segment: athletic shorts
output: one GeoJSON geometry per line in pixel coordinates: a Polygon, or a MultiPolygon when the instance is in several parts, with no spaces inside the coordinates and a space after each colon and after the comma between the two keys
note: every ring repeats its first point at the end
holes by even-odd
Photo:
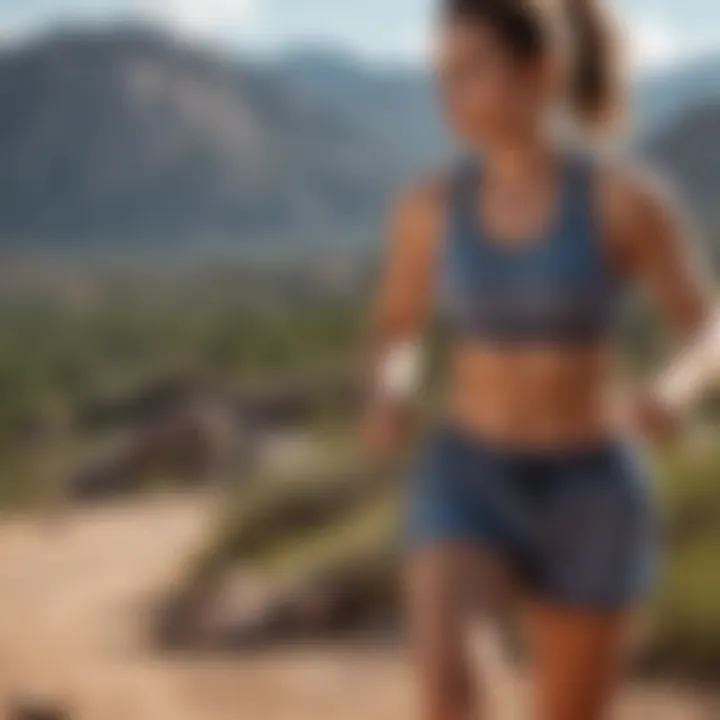
{"type": "Polygon", "coordinates": [[[627,444],[610,442],[589,449],[541,452],[510,450],[477,440],[454,428],[445,428],[434,437],[422,456],[412,480],[405,535],[410,551],[446,544],[469,543],[493,550],[506,559],[532,595],[562,604],[600,610],[620,609],[639,600],[652,583],[656,561],[656,523],[645,472],[637,454],[627,444]]]}

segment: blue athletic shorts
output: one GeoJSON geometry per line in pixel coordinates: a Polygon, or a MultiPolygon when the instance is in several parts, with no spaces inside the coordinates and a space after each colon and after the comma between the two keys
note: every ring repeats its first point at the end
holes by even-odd
{"type": "Polygon", "coordinates": [[[413,479],[406,530],[410,551],[450,543],[467,542],[494,550],[507,559],[531,593],[551,601],[585,608],[611,610],[634,604],[648,589],[654,577],[657,538],[655,517],[642,464],[633,449],[618,441],[583,450],[532,452],[503,449],[468,436],[453,428],[444,428],[425,450],[413,479]]]}

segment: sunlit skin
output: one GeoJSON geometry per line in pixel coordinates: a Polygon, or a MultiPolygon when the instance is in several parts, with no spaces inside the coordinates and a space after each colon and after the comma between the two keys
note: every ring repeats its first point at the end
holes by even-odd
{"type": "MultiPolygon", "coordinates": [[[[482,689],[474,687],[463,644],[468,616],[476,611],[478,596],[505,594],[501,606],[519,600],[526,611],[536,685],[534,717],[540,720],[599,720],[604,717],[615,688],[627,640],[628,621],[633,609],[600,615],[557,607],[542,598],[526,598],[502,559],[470,547],[453,545],[416,553],[409,562],[406,577],[410,634],[418,674],[422,720],[465,720],[482,717],[482,689]]],[[[511,250],[542,236],[552,223],[558,204],[558,150],[547,132],[547,119],[561,92],[564,60],[559,52],[530,64],[518,62],[489,27],[470,21],[448,22],[439,35],[436,59],[441,98],[449,126],[463,143],[484,156],[484,182],[477,198],[477,218],[491,238],[511,250]]],[[[567,448],[607,440],[621,432],[614,378],[617,349],[612,343],[574,349],[555,345],[492,347],[473,340],[453,346],[446,415],[476,436],[510,446],[567,448]]],[[[653,178],[621,163],[599,159],[595,187],[596,218],[609,260],[630,285],[650,292],[682,344],[710,314],[709,288],[693,261],[687,228],[675,203],[653,178]]],[[[421,181],[400,199],[390,225],[391,246],[375,314],[374,339],[377,352],[397,339],[420,335],[434,304],[448,198],[448,180],[441,175],[421,181]]],[[[365,438],[373,453],[388,454],[407,438],[408,415],[376,398],[369,404],[365,424],[365,438]]],[[[643,392],[627,399],[625,417],[634,419],[634,429],[651,443],[668,441],[677,423],[643,392]]]]}

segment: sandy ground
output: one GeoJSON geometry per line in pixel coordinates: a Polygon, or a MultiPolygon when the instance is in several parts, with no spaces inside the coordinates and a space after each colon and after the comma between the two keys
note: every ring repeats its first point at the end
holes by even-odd
{"type": "MultiPolygon", "coordinates": [[[[50,524],[39,518],[11,519],[0,523],[0,718],[14,695],[28,693],[54,698],[71,709],[73,720],[398,720],[412,717],[409,687],[401,658],[394,651],[373,649],[309,649],[242,658],[171,659],[155,657],[145,644],[149,612],[161,592],[177,579],[187,561],[213,524],[214,501],[195,498],[148,499],[116,507],[79,512],[50,524]]],[[[680,687],[629,687],[617,716],[619,720],[719,720],[720,698],[701,697],[680,687]]],[[[521,708],[517,720],[528,720],[521,708]]]]}

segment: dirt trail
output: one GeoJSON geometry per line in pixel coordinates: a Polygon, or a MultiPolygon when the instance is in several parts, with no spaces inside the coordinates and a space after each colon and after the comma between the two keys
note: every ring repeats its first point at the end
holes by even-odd
{"type": "MultiPolygon", "coordinates": [[[[0,522],[0,699],[0,718],[8,698],[19,692],[52,696],[71,708],[74,720],[368,720],[398,720],[409,716],[407,682],[400,659],[390,651],[326,650],[289,651],[241,659],[170,660],[153,656],[144,645],[149,611],[160,593],[174,581],[213,524],[214,501],[194,497],[145,500],[114,507],[78,512],[52,525],[33,518],[0,522]]],[[[720,707],[713,698],[702,699],[673,688],[636,687],[628,693],[619,717],[623,720],[718,720],[720,707]]]]}

